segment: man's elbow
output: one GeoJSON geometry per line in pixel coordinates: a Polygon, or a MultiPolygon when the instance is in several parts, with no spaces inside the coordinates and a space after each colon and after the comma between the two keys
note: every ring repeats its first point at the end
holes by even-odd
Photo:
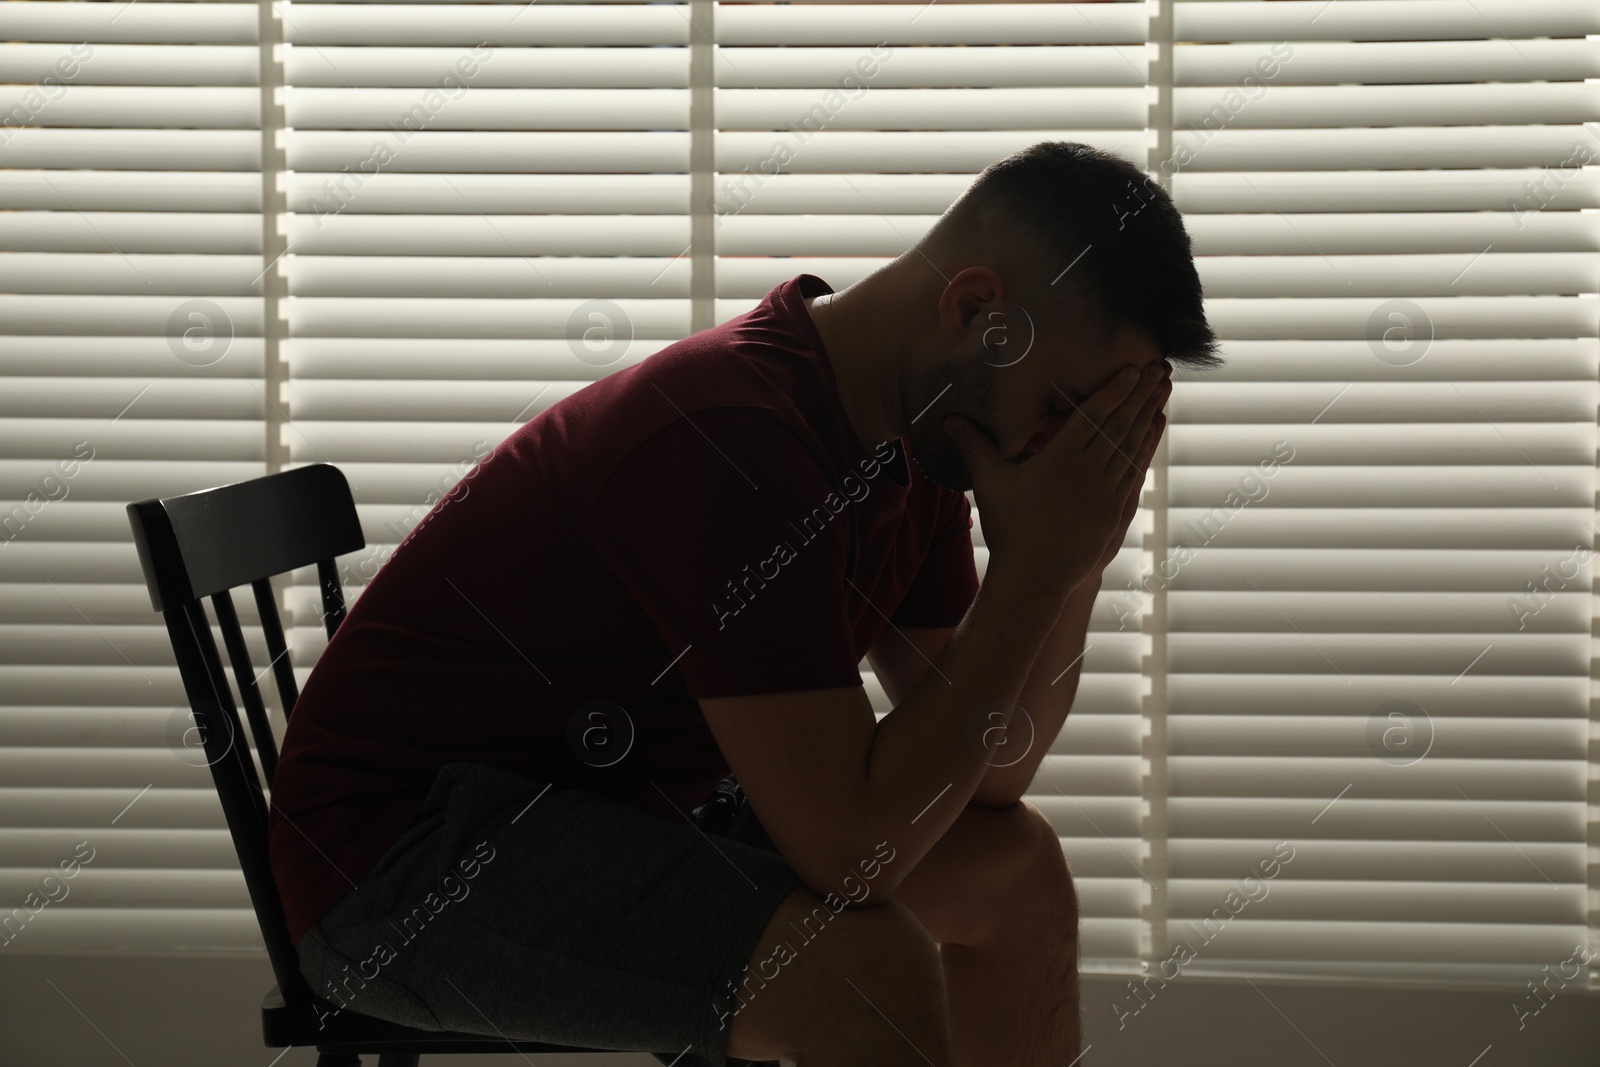
{"type": "Polygon", "coordinates": [[[794,868],[807,887],[824,899],[831,910],[872,907],[882,904],[890,899],[901,881],[910,871],[906,867],[906,855],[903,850],[897,851],[891,842],[885,840],[859,849],[852,857],[836,856],[822,868],[808,862],[794,868]]]}

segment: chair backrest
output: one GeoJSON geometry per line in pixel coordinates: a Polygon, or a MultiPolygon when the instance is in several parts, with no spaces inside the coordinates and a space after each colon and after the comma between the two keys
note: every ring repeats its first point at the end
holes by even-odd
{"type": "Polygon", "coordinates": [[[336,557],[365,547],[349,485],[336,466],[318,464],[198,492],[134,502],[126,507],[153,606],[164,617],[182,679],[279,988],[287,1002],[309,1000],[312,992],[300,973],[267,854],[268,805],[248,746],[253,742],[270,789],[279,753],[229,590],[251,585],[284,715],[291,714],[298,693],[270,578],[315,563],[318,572],[325,627],[330,639],[345,615],[343,595],[335,565],[336,557]],[[202,601],[210,598],[251,728],[247,742],[202,601]]]}

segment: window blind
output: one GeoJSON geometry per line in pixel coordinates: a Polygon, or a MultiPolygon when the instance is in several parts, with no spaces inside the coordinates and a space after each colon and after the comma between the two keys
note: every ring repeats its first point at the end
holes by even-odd
{"type": "Polygon", "coordinates": [[[1158,970],[1521,983],[1550,966],[1572,981],[1575,948],[1592,940],[1592,663],[1596,338],[1595,126],[1600,114],[1600,10],[1588,3],[1320,2],[1174,4],[1172,188],[1194,238],[1211,320],[1225,340],[1226,368],[1175,388],[1165,464],[1166,532],[1149,585],[1163,595],[1165,720],[1166,906],[1151,954],[1158,970]]]}
{"type": "Polygon", "coordinates": [[[152,612],[123,509],[128,500],[198,489],[266,474],[267,404],[263,373],[261,177],[255,3],[7,3],[0,6],[0,384],[0,829],[0,941],[10,953],[260,947],[238,864],[202,754],[188,745],[189,714],[164,628],[152,612]]]}
{"type": "MultiPolygon", "coordinates": [[[[1565,166],[1597,117],[1594,11],[1566,0],[1210,0],[1079,4],[769,3],[177,3],[5,4],[0,65],[13,104],[78,42],[94,46],[67,89],[0,135],[5,322],[0,467],[17,502],[82,439],[96,452],[0,551],[3,694],[0,901],[18,902],[84,839],[97,854],[12,943],[13,951],[257,951],[258,936],[206,770],[174,733],[182,693],[128,542],[122,504],[310,462],[335,462],[351,479],[369,548],[339,562],[353,597],[403,536],[493,444],[562,396],[753,305],[777,282],[805,270],[842,289],[911,245],[988,162],[1043,138],[1087,141],[1145,165],[1184,210],[1227,366],[1200,376],[1178,372],[1168,431],[1128,544],[1104,577],[1076,704],[1029,794],[1057,825],[1082,896],[1084,971],[1169,974],[1180,942],[1195,951],[1182,971],[1511,983],[1564,960],[1592,917],[1590,568],[1573,546],[1592,543],[1596,356],[1594,167],[1565,166]]],[[[311,571],[285,589],[296,669],[303,681],[324,644],[311,571]]],[[[890,706],[863,662],[876,711],[890,706]]]]}

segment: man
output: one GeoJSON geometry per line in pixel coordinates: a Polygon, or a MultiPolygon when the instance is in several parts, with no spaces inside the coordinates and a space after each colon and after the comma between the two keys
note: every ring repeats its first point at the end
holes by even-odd
{"type": "Polygon", "coordinates": [[[1218,364],[1184,225],[1166,195],[1130,163],[1081,145],[1047,141],[989,165],[914,248],[840,292],[810,273],[780,283],[752,311],[681,341],[554,404],[501,443],[409,535],[361,595],[312,672],[288,728],[272,798],[271,859],[303,970],[331,1014],[347,1009],[419,1026],[654,1054],[681,1065],[788,1059],[804,1064],[1059,1067],[1078,1056],[1077,901],[1056,831],[1023,795],[1070,707],[1100,574],[1121,546],[1163,425],[1169,363],[1218,364]],[[857,667],[865,655],[895,710],[877,723],[857,667]],[[966,490],[982,509],[989,564],[979,589],[966,490]]]}

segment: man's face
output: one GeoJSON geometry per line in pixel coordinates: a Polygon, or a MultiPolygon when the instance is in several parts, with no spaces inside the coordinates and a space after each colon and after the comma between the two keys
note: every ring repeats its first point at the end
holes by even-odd
{"type": "Polygon", "coordinates": [[[1149,336],[1131,327],[1088,331],[1076,336],[1046,336],[1039,330],[1027,345],[1027,325],[1004,332],[973,330],[970,356],[909,369],[903,381],[903,409],[911,420],[908,429],[909,453],[930,480],[960,492],[972,489],[971,479],[960,450],[941,425],[948,414],[961,414],[984,432],[1005,460],[1022,463],[1049,441],[1074,410],[1125,365],[1140,369],[1162,357],[1149,336]]]}

